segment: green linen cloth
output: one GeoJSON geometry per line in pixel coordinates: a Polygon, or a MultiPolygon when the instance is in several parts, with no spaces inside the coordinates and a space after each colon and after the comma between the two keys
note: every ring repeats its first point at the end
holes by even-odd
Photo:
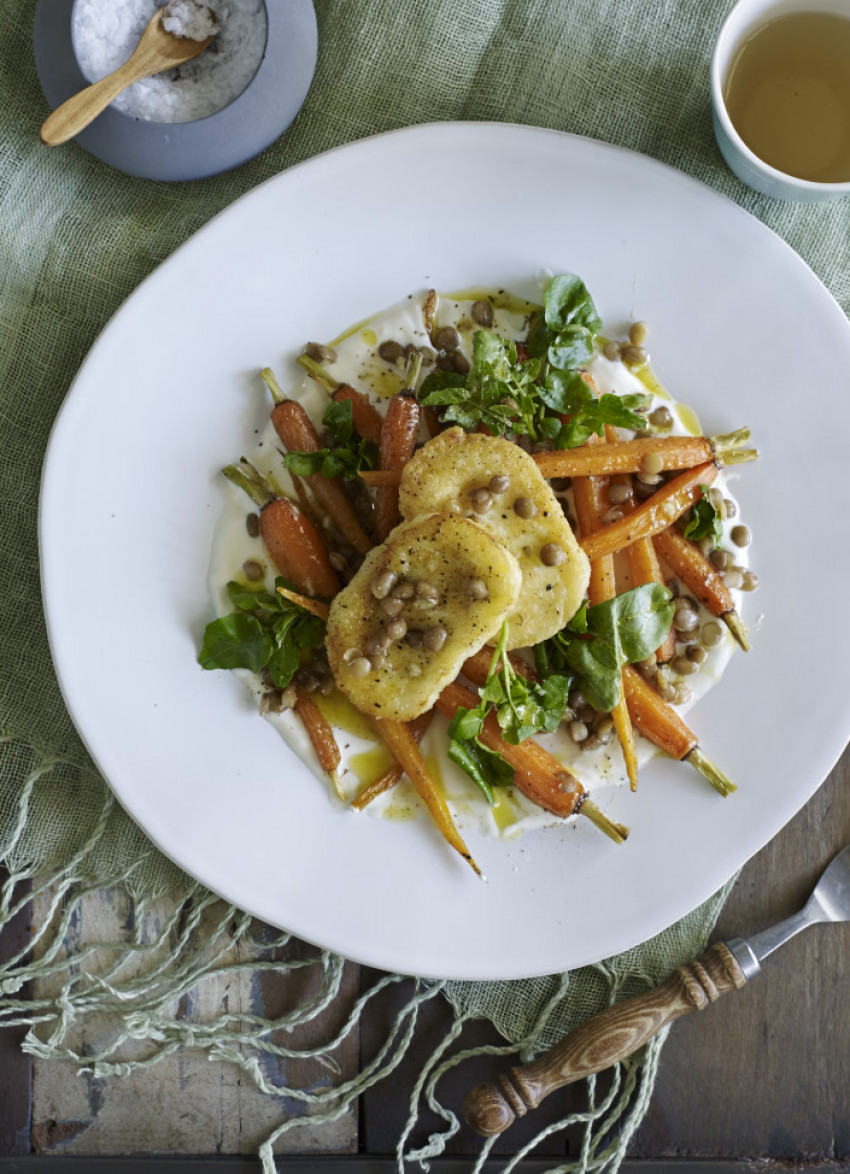
{"type": "MultiPolygon", "coordinates": [[[[51,665],[40,601],[36,523],[41,463],[50,427],[76,370],[103,325],[137,283],[210,217],[258,182],[311,155],[356,138],[415,123],[457,119],[509,121],[560,129],[624,145],[681,169],[730,196],[783,236],[807,261],[847,311],[850,307],[850,200],[823,205],[782,204],[748,191],[726,171],[712,136],[708,92],[708,65],[712,44],[732,0],[483,0],[461,5],[452,0],[317,0],[320,48],[316,78],[303,109],[290,129],[261,156],[229,174],[193,183],[167,185],[126,177],[88,156],[75,143],[50,151],[38,142],[38,128],[47,112],[31,57],[34,5],[28,0],[5,0],[0,26],[0,519],[2,670],[0,674],[0,859],[16,879],[31,877],[53,897],[58,920],[42,934],[40,963],[15,958],[0,971],[0,1022],[30,1023],[29,1051],[72,1057],[98,1075],[132,1067],[113,1046],[98,1056],[79,1057],[66,1039],[74,1019],[99,1009],[90,991],[81,999],[78,973],[35,1013],[18,995],[22,982],[39,974],[61,977],[67,965],[57,945],[81,891],[122,881],[141,904],[175,891],[205,909],[209,899],[158,854],[110,798],[66,715],[51,665]]],[[[512,1042],[529,1054],[614,997],[657,981],[704,945],[725,894],[650,943],[604,965],[533,982],[418,986],[413,1001],[442,990],[462,1021],[487,1015],[512,1042]]],[[[157,971],[158,991],[139,1013],[132,981],[111,970],[99,997],[130,1006],[117,1037],[200,1045],[197,1032],[184,1033],[169,999],[220,961],[219,944],[249,932],[246,919],[221,918],[212,929],[192,923],[202,945],[190,955],[172,949],[157,971]]],[[[575,1165],[583,1170],[616,1166],[648,1100],[658,1044],[618,1072],[613,1088],[598,1100],[591,1085],[585,1142],[575,1165]]],[[[422,1159],[439,1152],[458,1122],[446,1109],[444,1133],[411,1150],[417,1098],[433,1102],[433,1087],[448,1063],[440,1045],[412,1097],[411,1121],[400,1146],[422,1159]]],[[[244,1065],[264,1087],[256,1058],[244,1059],[245,1036],[220,1023],[207,1034],[209,1053],[244,1065]]],[[[328,1116],[396,1063],[389,1054],[317,1107],[328,1116]]],[[[12,882],[3,889],[0,926],[15,908],[12,882]]],[[[145,946],[128,932],[125,952],[141,957],[145,946]]],[[[415,1028],[406,1020],[396,1042],[395,1056],[415,1028]]],[[[338,980],[327,978],[322,998],[332,1001],[338,980]]],[[[338,959],[322,959],[327,975],[338,974],[338,959]]],[[[272,948],[264,964],[287,968],[272,948]]],[[[271,1163],[271,1138],[262,1156],[271,1163]]]]}

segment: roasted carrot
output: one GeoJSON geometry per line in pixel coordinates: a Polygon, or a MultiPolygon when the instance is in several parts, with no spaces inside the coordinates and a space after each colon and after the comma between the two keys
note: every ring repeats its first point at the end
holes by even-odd
{"type": "MultiPolygon", "coordinates": [[[[581,537],[590,536],[601,528],[603,517],[608,507],[607,479],[592,477],[574,477],[572,482],[573,498],[581,537]]],[[[638,776],[637,756],[632,726],[621,688],[621,699],[612,710],[611,715],[624,758],[627,776],[632,790],[637,790],[638,776]]],[[[594,605],[612,599],[616,593],[616,581],[613,555],[605,554],[591,561],[588,597],[590,604],[594,605]]],[[[607,439],[600,444],[598,437],[591,437],[586,448],[608,448],[607,439]]]]}
{"type": "Polygon", "coordinates": [[[403,469],[392,469],[368,470],[362,469],[358,474],[367,485],[373,488],[379,488],[384,487],[397,488],[401,481],[402,473],[403,469]]]}
{"type": "MultiPolygon", "coordinates": [[[[362,810],[377,797],[396,786],[405,774],[404,769],[396,762],[374,781],[366,786],[352,802],[351,806],[358,810],[362,810]]],[[[433,717],[433,710],[430,710],[407,723],[418,746],[421,741],[433,717]]]]}
{"type": "Polygon", "coordinates": [[[338,403],[346,401],[352,403],[353,422],[354,428],[359,436],[368,441],[379,445],[383,421],[381,416],[365,394],[346,384],[340,384],[332,394],[332,399],[338,403]]]}
{"type": "MultiPolygon", "coordinates": [[[[420,416],[420,405],[411,389],[395,394],[390,401],[381,431],[379,450],[379,462],[381,469],[401,471],[413,455],[418,432],[420,416]]],[[[376,496],[376,535],[379,542],[383,542],[399,521],[399,491],[397,487],[380,487],[376,496]]]]}
{"type": "Polygon", "coordinates": [[[329,560],[328,552],[318,532],[312,523],[294,503],[285,498],[276,498],[260,512],[260,534],[279,573],[287,579],[303,588],[303,595],[333,597],[340,589],[339,579],[329,560]]]}
{"type": "MultiPolygon", "coordinates": [[[[625,554],[631,585],[635,587],[655,582],[666,586],[652,538],[643,538],[627,546],[625,554]]],[[[675,631],[671,628],[663,642],[656,651],[657,662],[665,663],[674,657],[676,642],[675,631]]],[[[626,515],[633,513],[638,504],[632,499],[626,499],[618,507],[626,515]]]]}
{"type": "Polygon", "coordinates": [[[685,471],[658,490],[631,514],[604,526],[579,543],[591,561],[606,554],[613,554],[641,538],[650,537],[666,529],[699,499],[702,485],[709,485],[717,478],[717,466],[710,462],[685,471]]]}
{"type": "Polygon", "coordinates": [[[427,768],[409,725],[389,719],[374,718],[373,722],[379,734],[396,760],[403,768],[447,843],[459,853],[480,877],[481,872],[455,826],[448,804],[427,768]]]}
{"type": "Polygon", "coordinates": [[[334,596],[340,589],[339,579],[331,563],[327,549],[316,527],[304,511],[287,498],[277,496],[275,486],[253,465],[243,457],[238,464],[228,466],[222,470],[225,477],[248,494],[259,507],[259,531],[277,572],[297,585],[304,595],[334,596]]]}
{"type": "MultiPolygon", "coordinates": [[[[590,802],[582,785],[558,760],[531,738],[517,745],[510,744],[502,737],[495,712],[491,710],[487,715],[480,737],[481,743],[500,754],[514,769],[514,785],[537,805],[563,819],[576,814],[584,814],[607,835],[616,842],[623,842],[628,835],[628,829],[610,819],[590,802]]],[[[473,708],[479,703],[477,695],[457,681],[443,689],[436,703],[439,711],[450,719],[459,707],[473,708]]]]}
{"type": "Polygon", "coordinates": [[[743,428],[734,432],[713,437],[694,436],[641,437],[628,440],[616,440],[603,447],[586,444],[576,448],[534,454],[534,460],[546,478],[637,473],[644,470],[646,461],[651,458],[653,471],[670,471],[694,467],[710,461],[721,466],[742,463],[758,458],[757,450],[742,447],[750,440],[750,429],[743,428]]]}
{"type": "MultiPolygon", "coordinates": [[[[279,438],[287,449],[294,452],[314,452],[323,447],[315,427],[303,406],[295,401],[285,398],[271,372],[266,368],[262,373],[264,380],[270,388],[275,404],[271,414],[271,419],[279,438]]],[[[372,542],[359,523],[352,505],[339,478],[326,478],[319,473],[307,475],[304,479],[314,497],[335,524],[345,539],[361,554],[366,554],[372,547],[372,542]]]]}
{"type": "Polygon", "coordinates": [[[301,688],[297,687],[294,709],[305,728],[322,769],[328,773],[340,798],[347,798],[340,788],[338,772],[341,761],[341,753],[335,739],[332,728],[316,704],[301,688]]]}
{"type": "MultiPolygon", "coordinates": [[[[537,805],[554,814],[565,818],[576,813],[584,795],[584,789],[579,781],[556,759],[531,740],[515,745],[508,744],[502,737],[495,712],[490,710],[479,739],[489,748],[498,752],[515,768],[515,785],[537,805]]],[[[473,708],[480,702],[478,696],[465,686],[455,682],[443,689],[436,703],[440,712],[451,720],[458,707],[473,708]]]]}
{"type": "Polygon", "coordinates": [[[742,648],[746,651],[750,648],[746,627],[735,609],[733,598],[720,572],[703,556],[698,547],[674,527],[654,536],[653,541],[658,555],[684,584],[711,613],[724,621],[742,648]]]}
{"type": "Polygon", "coordinates": [[[724,797],[737,788],[704,754],[698,744],[698,739],[674,709],[664,701],[650,684],[631,666],[626,666],[623,671],[624,688],[631,718],[639,732],[674,759],[688,762],[724,797]]]}
{"type": "Polygon", "coordinates": [[[278,587],[277,590],[281,596],[297,604],[322,620],[327,621],[329,613],[329,609],[328,604],[321,600],[314,599],[283,587],[278,587]]]}

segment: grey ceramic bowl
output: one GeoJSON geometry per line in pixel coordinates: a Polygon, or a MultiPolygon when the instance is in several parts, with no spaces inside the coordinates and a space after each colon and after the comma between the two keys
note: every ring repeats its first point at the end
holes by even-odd
{"type": "MultiPolygon", "coordinates": [[[[230,169],[251,158],[271,144],[290,125],[308,93],[317,59],[317,26],[312,0],[266,0],[268,30],[265,52],[255,76],[243,92],[226,107],[208,117],[185,123],[161,123],[135,118],[109,107],[74,140],[94,157],[127,174],[157,180],[177,181],[201,178],[230,169]]],[[[74,0],[39,0],[34,22],[34,56],[40,84],[52,109],[89,84],[75,57],[72,41],[72,16],[74,0]]]]}

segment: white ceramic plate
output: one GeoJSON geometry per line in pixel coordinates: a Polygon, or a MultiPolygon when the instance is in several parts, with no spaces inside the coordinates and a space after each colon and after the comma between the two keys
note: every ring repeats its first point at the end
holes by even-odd
{"type": "Polygon", "coordinates": [[[91,753],[125,807],[163,851],[212,889],[265,920],[364,963],[420,975],[491,979],[528,976],[589,963],[639,943],[697,906],[782,827],[822,782],[850,736],[845,670],[850,660],[850,629],[841,617],[850,553],[826,519],[850,517],[845,437],[850,433],[850,327],[841,310],[794,252],[741,209],[675,171],[627,151],[553,132],[502,125],[454,124],[414,128],[338,149],[272,179],[227,209],[146,280],[108,325],[83,366],[56,423],[46,462],[40,517],[44,592],[52,648],[66,702],[91,753]],[[689,766],[655,759],[643,772],[639,793],[609,792],[603,806],[633,829],[628,844],[617,848],[583,819],[506,843],[469,834],[470,848],[488,876],[482,883],[443,846],[426,819],[401,823],[356,816],[331,802],[327,790],[258,716],[232,674],[204,672],[195,664],[200,635],[210,615],[205,586],[212,532],[223,501],[219,469],[246,449],[269,408],[255,374],[267,362],[280,370],[310,338],[324,338],[418,289],[500,285],[532,297],[540,268],[581,274],[613,331],[638,317],[650,322],[654,368],[675,397],[696,406],[708,434],[750,424],[763,458],[745,470],[738,492],[755,535],[751,558],[763,586],[745,602],[754,650],[736,655],[723,681],[689,716],[707,753],[740,784],[737,794],[723,801],[689,766]]]}

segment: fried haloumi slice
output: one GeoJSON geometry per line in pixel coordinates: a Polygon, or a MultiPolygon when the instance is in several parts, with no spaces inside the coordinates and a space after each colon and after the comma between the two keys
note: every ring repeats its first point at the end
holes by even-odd
{"type": "Polygon", "coordinates": [[[354,578],[331,602],[325,644],[336,684],[360,711],[373,716],[407,721],[430,709],[442,689],[457,678],[464,660],[497,634],[505,617],[515,608],[523,578],[516,559],[475,522],[441,513],[402,523],[392,531],[385,543],[369,552],[354,578]],[[397,637],[388,631],[395,620],[402,620],[407,634],[397,637]]]}
{"type": "Polygon", "coordinates": [[[425,444],[405,467],[400,484],[400,512],[405,519],[440,512],[471,517],[518,560],[522,573],[522,586],[517,607],[509,617],[509,648],[530,646],[554,635],[572,618],[585,598],[589,579],[589,561],[581,549],[551,489],[532,458],[511,441],[453,427],[442,432],[425,444]],[[488,488],[494,476],[509,477],[509,486],[504,492],[491,494],[492,503],[484,513],[474,512],[471,494],[488,488]]]}

